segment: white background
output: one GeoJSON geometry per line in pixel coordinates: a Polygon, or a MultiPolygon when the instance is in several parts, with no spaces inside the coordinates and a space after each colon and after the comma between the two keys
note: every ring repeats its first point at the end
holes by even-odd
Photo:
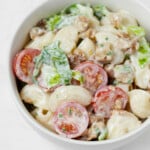
{"type": "MultiPolygon", "coordinates": [[[[31,10],[36,7],[46,0],[0,0],[0,150],[33,150],[31,149],[38,150],[65,150],[65,147],[63,148],[56,144],[46,140],[39,136],[25,121],[19,113],[15,105],[8,89],[7,79],[6,72],[6,61],[7,57],[6,56],[8,51],[9,45],[15,31],[19,25],[20,23],[31,10]]],[[[149,150],[150,148],[150,127],[147,131],[135,141],[134,141],[128,145],[124,146],[123,147],[118,149],[125,150],[149,150]]],[[[150,1],[148,0],[143,0],[143,1],[150,9],[150,1]]]]}

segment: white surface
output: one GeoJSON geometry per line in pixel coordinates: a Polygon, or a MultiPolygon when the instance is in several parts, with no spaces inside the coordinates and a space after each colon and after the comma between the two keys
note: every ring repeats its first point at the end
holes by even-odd
{"type": "MultiPolygon", "coordinates": [[[[6,64],[6,57],[9,45],[14,32],[17,28],[19,26],[20,22],[30,11],[37,6],[42,2],[46,0],[0,0],[0,19],[1,17],[0,26],[0,41],[1,45],[0,52],[1,50],[0,65],[0,149],[3,150],[28,150],[32,149],[41,150],[41,149],[46,150],[66,150],[65,146],[63,148],[56,144],[46,140],[39,136],[25,121],[19,113],[10,95],[7,87],[6,64]]],[[[141,137],[131,143],[130,144],[118,149],[125,150],[149,150],[150,148],[150,141],[149,143],[150,135],[150,127],[141,137]]],[[[148,0],[141,0],[141,1],[146,3],[146,4],[150,9],[150,1],[148,0]]]]}

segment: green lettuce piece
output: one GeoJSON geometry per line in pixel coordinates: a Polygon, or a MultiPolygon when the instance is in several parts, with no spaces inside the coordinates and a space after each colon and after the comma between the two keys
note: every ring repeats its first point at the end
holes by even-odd
{"type": "Polygon", "coordinates": [[[146,40],[145,38],[142,38],[140,42],[140,46],[138,50],[138,62],[141,67],[143,67],[148,64],[150,63],[150,48],[149,44],[146,40]]]}
{"type": "Polygon", "coordinates": [[[101,18],[109,14],[109,12],[107,8],[103,5],[94,5],[96,6],[92,6],[94,13],[94,15],[99,19],[103,19],[101,18]]]}
{"type": "Polygon", "coordinates": [[[56,67],[56,69],[59,74],[61,78],[61,83],[59,84],[66,84],[64,85],[70,84],[71,79],[72,77],[70,68],[68,60],[66,55],[60,48],[60,43],[58,42],[56,42],[45,48],[45,50],[49,53],[50,59],[50,65],[52,65],[55,69],[56,67]]]}
{"type": "Polygon", "coordinates": [[[42,50],[40,55],[36,57],[35,62],[35,68],[33,72],[33,75],[35,79],[37,78],[40,73],[40,72],[42,65],[43,64],[47,64],[45,65],[50,66],[51,70],[49,69],[51,71],[46,71],[46,76],[47,80],[45,81],[47,84],[49,88],[54,86],[55,85],[59,84],[66,85],[70,84],[72,77],[72,72],[69,65],[68,59],[65,53],[61,50],[60,46],[60,42],[55,42],[50,45],[46,47],[42,50]]]}
{"type": "Polygon", "coordinates": [[[67,56],[66,55],[62,49],[60,47],[60,43],[61,42],[57,41],[42,49],[41,54],[36,57],[35,56],[34,64],[35,62],[35,67],[33,73],[33,80],[36,84],[37,79],[41,72],[41,70],[44,70],[43,76],[44,84],[45,82],[49,89],[50,88],[57,85],[69,85],[71,82],[72,78],[76,79],[77,80],[82,84],[83,82],[83,77],[81,73],[77,71],[73,70],[70,69],[70,67],[67,56]],[[43,65],[45,66],[47,67],[43,67],[43,65]]]}
{"type": "Polygon", "coordinates": [[[129,26],[127,29],[129,33],[135,34],[137,36],[145,36],[145,32],[144,28],[143,28],[139,26],[129,26]]]}

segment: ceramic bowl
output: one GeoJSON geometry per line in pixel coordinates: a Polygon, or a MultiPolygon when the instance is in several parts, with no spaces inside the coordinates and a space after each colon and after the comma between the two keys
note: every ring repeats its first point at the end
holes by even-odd
{"type": "Polygon", "coordinates": [[[100,149],[98,150],[103,149],[103,150],[112,149],[124,145],[122,144],[126,144],[136,138],[141,134],[142,134],[147,127],[150,126],[150,119],[148,119],[144,122],[140,128],[123,136],[119,138],[110,140],[102,141],[91,141],[91,142],[75,140],[71,139],[64,138],[50,131],[37,122],[31,115],[27,110],[21,100],[18,92],[14,74],[13,75],[12,66],[12,62],[13,58],[17,52],[18,50],[22,49],[22,48],[26,41],[29,30],[41,19],[59,11],[63,8],[73,3],[85,3],[96,4],[100,3],[106,5],[109,9],[114,10],[124,9],[130,12],[139,21],[140,25],[144,27],[146,29],[147,37],[148,39],[150,36],[150,20],[148,23],[147,19],[150,15],[150,11],[141,1],[135,0],[126,0],[122,1],[118,0],[58,0],[52,1],[54,0],[48,0],[41,5],[30,13],[26,18],[27,19],[23,20],[20,26],[17,30],[12,41],[9,52],[8,53],[8,72],[9,84],[10,90],[13,96],[13,98],[20,111],[23,116],[28,122],[40,135],[44,136],[47,140],[52,141],[61,146],[65,146],[66,148],[70,149],[70,145],[72,150],[75,149],[94,149],[92,150],[100,149]]]}

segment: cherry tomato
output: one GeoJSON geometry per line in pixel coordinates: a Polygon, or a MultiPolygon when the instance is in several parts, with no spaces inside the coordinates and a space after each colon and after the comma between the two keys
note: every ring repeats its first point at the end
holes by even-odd
{"type": "Polygon", "coordinates": [[[97,92],[96,92],[92,101],[94,110],[96,114],[103,118],[109,118],[111,114],[111,111],[115,109],[120,110],[120,109],[124,109],[125,108],[128,101],[128,97],[127,95],[121,88],[112,86],[105,86],[97,90],[97,92]]]}
{"type": "Polygon", "coordinates": [[[54,114],[53,121],[56,132],[61,135],[68,138],[76,138],[78,137],[87,129],[89,121],[89,117],[86,109],[81,105],[75,102],[65,102],[59,107],[58,108],[54,114]]]}
{"type": "Polygon", "coordinates": [[[17,77],[22,81],[28,83],[32,83],[32,75],[34,68],[34,63],[33,61],[35,56],[39,55],[40,54],[40,50],[34,49],[25,49],[23,50],[16,55],[13,62],[13,69],[17,77]]]}
{"type": "Polygon", "coordinates": [[[77,70],[81,72],[83,76],[84,80],[83,86],[87,89],[93,94],[94,94],[97,89],[101,87],[106,85],[108,80],[108,78],[107,74],[103,68],[97,64],[96,64],[92,62],[85,62],[83,63],[82,63],[76,67],[75,66],[75,70],[77,70]]]}

